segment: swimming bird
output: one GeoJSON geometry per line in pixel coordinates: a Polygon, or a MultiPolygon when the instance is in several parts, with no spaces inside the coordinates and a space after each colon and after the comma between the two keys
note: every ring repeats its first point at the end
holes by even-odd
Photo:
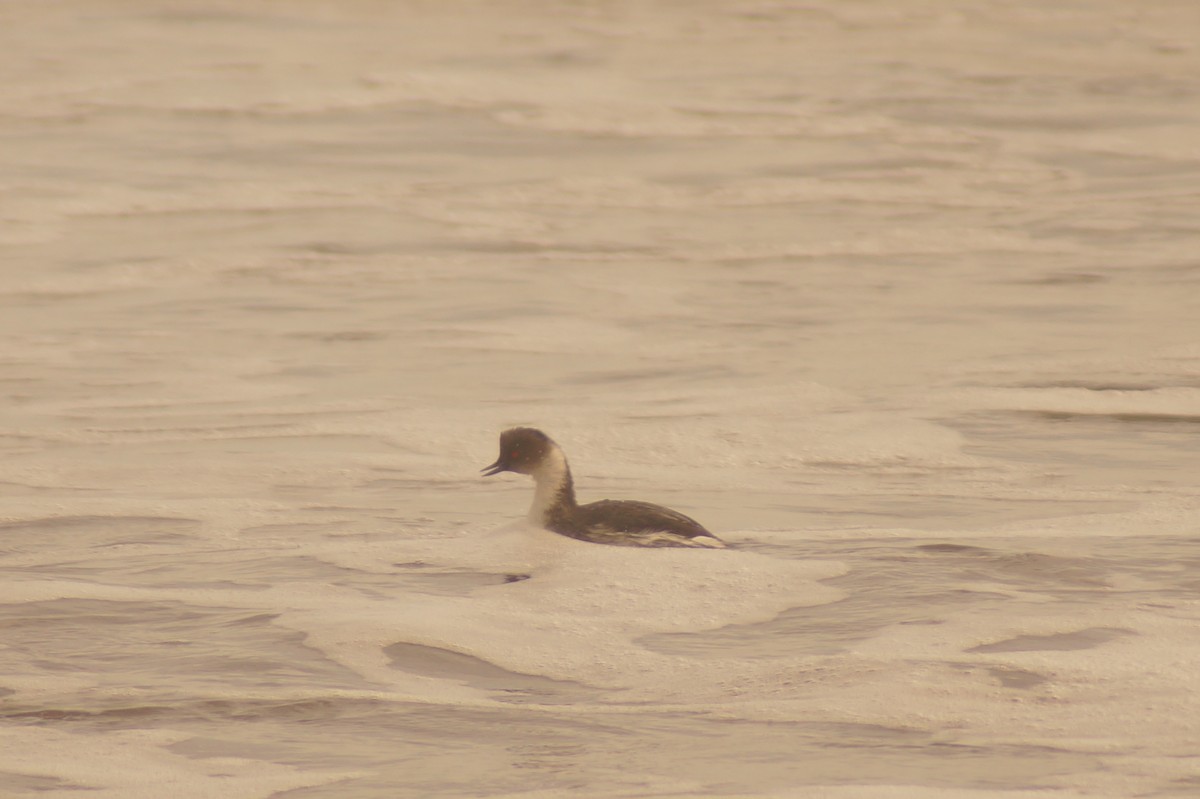
{"type": "Polygon", "coordinates": [[[480,471],[487,477],[507,470],[532,476],[535,482],[535,494],[529,513],[530,521],[553,532],[583,541],[620,546],[725,548],[726,544],[690,517],[659,505],[640,501],[604,500],[582,505],[577,504],[569,465],[561,448],[542,431],[525,426],[505,430],[500,437],[500,455],[496,462],[480,471]]]}

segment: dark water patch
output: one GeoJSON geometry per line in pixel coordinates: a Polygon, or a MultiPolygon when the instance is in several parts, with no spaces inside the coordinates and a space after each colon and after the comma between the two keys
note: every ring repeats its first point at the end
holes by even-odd
{"type": "MultiPolygon", "coordinates": [[[[1200,449],[1188,444],[1200,424],[1200,414],[1145,412],[1133,410],[1090,412],[1078,409],[1011,409],[982,412],[967,412],[941,421],[964,435],[964,453],[1000,463],[1011,462],[1023,469],[1056,470],[1048,476],[1064,488],[1081,487],[1090,489],[1133,484],[1178,490],[1190,489],[1200,465],[1200,449]]],[[[1134,503],[1095,499],[1090,510],[1079,510],[1079,501],[1061,503],[1062,512],[1055,511],[1053,502],[1046,516],[1118,512],[1139,507],[1134,503]]]]}
{"type": "Polygon", "coordinates": [[[325,343],[338,343],[382,340],[389,337],[390,333],[383,331],[357,330],[347,330],[345,331],[299,332],[288,334],[288,337],[325,343]]]}
{"type": "Polygon", "coordinates": [[[1004,601],[1006,596],[985,592],[950,589],[910,595],[889,605],[870,595],[855,595],[827,605],[798,607],[784,611],[771,621],[747,625],[732,625],[718,630],[693,633],[661,633],[641,637],[636,642],[649,649],[666,654],[694,656],[735,655],[744,658],[794,657],[800,655],[827,655],[848,652],[857,643],[871,638],[891,625],[940,624],[939,609],[951,606],[958,608],[968,604],[991,604],[1004,601]]]}
{"type": "Polygon", "coordinates": [[[650,369],[598,371],[579,372],[564,379],[564,383],[575,385],[600,385],[627,384],[679,378],[693,379],[728,378],[735,374],[734,370],[722,367],[702,367],[700,368],[674,369],[654,368],[650,369]]]}
{"type": "Polygon", "coordinates": [[[1111,278],[1093,273],[1079,272],[1062,272],[1054,274],[1020,280],[1006,281],[1015,285],[1076,286],[1108,282],[1111,278]]]}
{"type": "Polygon", "coordinates": [[[174,548],[186,543],[202,525],[197,519],[173,517],[98,515],[53,516],[18,520],[0,524],[0,545],[11,551],[34,552],[50,554],[64,552],[93,554],[97,551],[134,545],[174,548]]]}
{"type": "MultiPolygon", "coordinates": [[[[961,164],[953,159],[941,159],[925,154],[908,157],[868,157],[849,160],[830,160],[819,163],[806,163],[799,167],[793,164],[774,164],[769,168],[754,170],[757,174],[771,178],[824,176],[829,177],[874,176],[893,176],[901,175],[909,177],[918,172],[938,173],[961,170],[961,164]]],[[[791,95],[770,98],[794,102],[797,98],[791,95]]],[[[720,186],[720,180],[713,179],[712,184],[720,186]]],[[[728,181],[727,177],[722,176],[721,181],[728,181]]]]}
{"type": "Polygon", "coordinates": [[[376,579],[376,575],[335,565],[310,556],[278,556],[267,550],[224,550],[191,553],[182,564],[176,551],[155,550],[140,555],[121,551],[111,556],[63,561],[22,568],[22,574],[90,581],[95,583],[172,589],[211,588],[262,591],[281,584],[301,582],[326,582],[353,586],[376,579]]]}
{"type": "Polygon", "coordinates": [[[23,532],[42,533],[47,531],[62,532],[84,529],[91,531],[98,527],[119,528],[126,534],[145,531],[156,532],[171,528],[181,528],[192,529],[199,526],[199,520],[178,517],[81,515],[43,517],[0,523],[0,535],[23,532]]]}
{"type": "Polygon", "coordinates": [[[410,703],[329,695],[296,700],[236,699],[114,704],[82,709],[70,706],[23,708],[6,714],[10,722],[86,731],[169,728],[191,736],[165,747],[176,755],[195,758],[246,757],[316,769],[352,770],[356,775],[335,786],[321,785],[279,793],[292,799],[337,796],[374,798],[451,797],[506,794],[539,789],[566,796],[598,779],[616,795],[645,795],[645,775],[687,783],[706,795],[749,795],[831,784],[883,785],[910,784],[946,788],[1030,788],[1059,775],[1096,769],[1096,757],[1062,748],[958,740],[943,731],[836,721],[769,722],[732,718],[727,714],[646,709],[633,714],[589,707],[585,714],[567,706],[549,711],[510,705],[502,709],[410,703]]]}
{"type": "Polygon", "coordinates": [[[498,238],[493,240],[449,239],[429,240],[421,243],[429,250],[501,255],[531,255],[561,253],[568,255],[586,255],[590,254],[655,256],[661,254],[661,248],[652,245],[626,244],[599,242],[588,244],[573,244],[566,242],[545,243],[527,240],[498,238]]]}
{"type": "Polygon", "coordinates": [[[95,700],[90,707],[84,704],[43,707],[16,706],[0,709],[0,719],[46,726],[70,725],[101,729],[124,729],[193,722],[268,722],[313,723],[375,715],[386,705],[379,700],[339,697],[317,697],[302,699],[202,699],[188,698],[150,703],[134,704],[110,698],[95,700]]]}
{"type": "Polygon", "coordinates": [[[464,571],[446,571],[433,573],[405,575],[403,579],[406,586],[419,593],[442,596],[464,596],[482,587],[504,584],[528,579],[529,575],[464,571]]]}
{"type": "MultiPolygon", "coordinates": [[[[935,625],[969,608],[987,609],[1011,605],[1014,614],[1029,606],[1012,591],[1032,591],[1064,602],[1105,601],[1115,596],[1113,586],[1119,575],[1129,574],[1158,588],[1147,591],[1147,601],[1187,594],[1180,582],[1195,579],[1185,567],[1195,560],[1200,569],[1200,554],[1173,540],[1139,558],[1129,558],[1119,541],[1080,542],[1081,555],[1074,557],[1015,550],[1029,539],[987,540],[988,546],[942,541],[872,540],[811,542],[794,546],[739,541],[740,547],[779,557],[834,559],[850,565],[850,572],[821,582],[845,592],[845,597],[832,603],[788,609],[768,621],[697,632],[659,633],[643,636],[636,642],[653,651],[677,656],[763,658],[837,654],[852,651],[856,643],[875,637],[890,627],[902,625],[935,625]],[[1092,550],[1111,547],[1112,553],[1092,550]]],[[[1061,646],[1093,646],[1100,642],[1085,636],[1061,646]]],[[[1009,682],[1036,681],[1033,677],[1006,675],[1009,682]]]]}
{"type": "Polygon", "coordinates": [[[0,485],[9,496],[18,495],[56,494],[73,493],[94,493],[103,491],[106,489],[77,486],[49,486],[13,481],[6,481],[0,480],[0,485]]]}
{"type": "MultiPolygon", "coordinates": [[[[1020,383],[1016,386],[1020,388],[1045,389],[1082,389],[1097,392],[1142,392],[1158,390],[1169,386],[1156,384],[1128,382],[1075,380],[1059,380],[1055,381],[1033,381],[1020,383]]],[[[1175,385],[1193,385],[1189,383],[1175,385]]]]}
{"type": "Polygon", "coordinates": [[[413,561],[393,564],[396,568],[404,570],[400,578],[405,586],[421,593],[448,596],[460,596],[468,594],[481,587],[519,582],[528,579],[532,575],[520,573],[497,573],[460,570],[445,570],[423,561],[413,561]]]}
{"type": "Polygon", "coordinates": [[[1121,628],[1092,627],[1071,632],[1046,635],[1024,635],[970,648],[964,651],[984,653],[1032,651],[1071,651],[1091,649],[1113,640],[1130,635],[1136,635],[1135,631],[1121,628]]]}
{"type": "Polygon", "coordinates": [[[502,701],[556,703],[595,700],[605,692],[575,682],[510,671],[487,661],[467,654],[441,648],[405,642],[399,642],[385,648],[384,653],[388,655],[394,668],[418,675],[456,681],[499,694],[502,701]]]}
{"type": "Polygon", "coordinates": [[[996,547],[992,548],[949,542],[937,542],[910,547],[922,555],[912,555],[906,547],[899,545],[889,552],[880,554],[880,558],[914,566],[918,560],[928,560],[928,565],[923,569],[936,568],[939,561],[948,571],[939,579],[956,581],[991,581],[1004,585],[1036,586],[1040,589],[1070,589],[1097,590],[1110,587],[1112,564],[1104,559],[1088,556],[1070,557],[996,547]]]}
{"type": "Polygon", "coordinates": [[[951,543],[936,543],[934,544],[926,544],[915,546],[917,550],[934,554],[967,554],[985,556],[991,554],[991,551],[982,547],[951,543]]]}
{"type": "Polygon", "coordinates": [[[998,680],[1002,687],[1026,690],[1038,687],[1048,681],[1047,677],[1039,673],[1023,669],[1003,666],[992,666],[987,669],[993,678],[998,680]]]}
{"type": "Polygon", "coordinates": [[[724,414],[717,412],[664,412],[662,413],[627,413],[622,415],[622,418],[629,421],[651,421],[691,419],[692,420],[721,418],[724,414]]]}
{"type": "Polygon", "coordinates": [[[662,711],[649,708],[634,714],[590,708],[584,714],[570,708],[474,708],[330,696],[299,700],[221,700],[104,708],[95,713],[57,712],[52,708],[31,709],[22,722],[86,730],[167,728],[189,732],[191,737],[164,747],[176,755],[193,758],[246,757],[316,769],[350,770],[356,774],[335,786],[319,785],[276,794],[294,799],[339,796],[398,799],[512,794],[538,789],[566,797],[590,784],[602,784],[615,795],[646,795],[646,775],[690,785],[689,795],[755,795],[829,784],[883,785],[910,784],[945,789],[995,788],[1020,789],[1044,784],[1057,775],[1092,771],[1099,765],[1096,757],[1062,748],[958,740],[944,731],[837,721],[764,722],[701,712],[662,711]]]}
{"type": "Polygon", "coordinates": [[[967,606],[986,606],[1008,601],[1007,595],[905,579],[883,570],[862,569],[822,582],[848,591],[846,598],[834,602],[785,610],[770,621],[726,626],[716,630],[680,633],[656,633],[640,637],[636,642],[650,650],[665,654],[694,657],[735,655],[743,659],[828,655],[851,651],[856,643],[869,639],[892,625],[942,624],[940,615],[951,609],[958,611],[967,606]]]}
{"type": "MultiPolygon", "coordinates": [[[[1087,151],[1077,148],[1050,153],[1039,160],[1052,166],[1062,167],[1098,178],[1120,179],[1133,178],[1143,181],[1152,176],[1177,178],[1198,171],[1195,162],[1160,156],[1148,151],[1144,153],[1126,153],[1087,151]]],[[[1119,127],[1128,123],[1111,117],[1110,123],[1119,127]]],[[[1152,118],[1147,117],[1142,120],[1143,124],[1150,122],[1152,118]]],[[[1081,116],[1078,121],[1082,123],[1088,118],[1081,116]]]]}
{"type": "MultiPolygon", "coordinates": [[[[1029,409],[1019,408],[966,414],[954,419],[942,419],[945,424],[971,436],[991,438],[1001,436],[1008,440],[1004,443],[1037,447],[1033,451],[1057,444],[1061,447],[1079,447],[1084,441],[1076,442],[1072,439],[1087,435],[1086,442],[1095,446],[1102,433],[1111,437],[1103,442],[1111,451],[1122,453],[1134,446],[1144,449],[1144,457],[1154,457],[1163,444],[1178,443],[1176,439],[1165,439],[1160,434],[1177,435],[1200,422],[1200,414],[1185,412],[1082,410],[1062,409],[1029,409]],[[1132,439],[1128,437],[1130,433],[1143,434],[1151,437],[1132,439]],[[1118,439],[1112,438],[1119,434],[1124,437],[1118,439]]],[[[1114,385],[1089,389],[1098,393],[1106,391],[1152,391],[1158,387],[1134,388],[1114,385]]]]}
{"type": "MultiPolygon", "coordinates": [[[[0,447],[12,450],[44,450],[61,444],[61,442],[49,437],[6,432],[0,434],[0,447]]],[[[4,483],[8,485],[20,485],[16,483],[4,483]]]]}
{"type": "MultiPolygon", "coordinates": [[[[1067,574],[1071,575],[1070,563],[1074,563],[1085,570],[1072,575],[1083,580],[1075,586],[1046,586],[1048,593],[1069,599],[1084,591],[1089,600],[1099,599],[1106,594],[1129,597],[1133,594],[1140,594],[1144,605],[1174,607],[1176,598],[1193,598],[1200,588],[1200,539],[1189,537],[1106,537],[1091,541],[1080,541],[1071,543],[1082,552],[1078,558],[1064,558],[1067,574]],[[1114,583],[1118,578],[1131,577],[1144,587],[1136,591],[1127,589],[1115,592],[1110,588],[1104,588],[1092,593],[1086,583],[1100,572],[1105,572],[1104,583],[1114,583]]],[[[1044,559],[1051,556],[1042,556],[1044,564],[1050,564],[1052,572],[1062,572],[1061,568],[1044,559]]]]}
{"type": "Polygon", "coordinates": [[[981,576],[1007,584],[1034,585],[1044,588],[1097,590],[1110,587],[1110,564],[1096,558],[1055,556],[1034,552],[996,552],[984,566],[987,570],[974,572],[971,576],[981,576]]]}
{"type": "Polygon", "coordinates": [[[265,536],[274,537],[281,536],[298,540],[302,540],[311,536],[317,536],[328,533],[337,533],[344,529],[342,524],[335,522],[295,522],[258,525],[241,528],[238,532],[239,536],[265,536]]]}
{"type": "Polygon", "coordinates": [[[32,796],[42,795],[52,791],[77,791],[84,792],[98,789],[93,787],[72,783],[56,777],[6,771],[0,771],[0,786],[4,791],[4,797],[14,797],[28,794],[32,796]]]}
{"type": "MultiPolygon", "coordinates": [[[[1098,512],[1117,512],[1134,507],[1130,502],[1033,497],[987,496],[895,490],[870,491],[865,489],[856,494],[852,503],[847,504],[844,497],[808,489],[805,482],[793,481],[797,488],[790,495],[760,499],[764,519],[767,511],[786,524],[805,517],[819,519],[824,526],[836,519],[844,529],[903,526],[912,529],[923,529],[932,534],[950,534],[959,529],[1098,512]]],[[[908,470],[860,465],[847,477],[859,484],[869,475],[881,487],[887,480],[910,487],[917,481],[928,481],[935,470],[908,470]]]]}
{"type": "Polygon", "coordinates": [[[1023,414],[1058,422],[1114,421],[1123,423],[1160,425],[1164,424],[1177,425],[1200,425],[1200,414],[1149,412],[1114,412],[1047,410],[1018,410],[1011,413],[1023,414]]]}
{"type": "Polygon", "coordinates": [[[1164,790],[1162,795],[1171,796],[1191,797],[1200,796],[1200,773],[1172,780],[1169,786],[1164,790]]]}
{"type": "MultiPolygon", "coordinates": [[[[735,796],[793,793],[806,787],[846,784],[869,786],[919,785],[939,789],[1024,789],[1046,785],[1058,775],[1084,772],[1098,767],[1097,757],[1061,748],[948,740],[945,732],[847,722],[763,722],[695,712],[654,711],[616,714],[590,709],[586,715],[563,710],[532,713],[518,706],[498,713],[440,707],[418,712],[398,708],[393,717],[380,718],[376,734],[342,743],[344,725],[335,722],[325,729],[330,744],[314,756],[319,766],[356,766],[363,774],[336,785],[302,788],[276,795],[290,799],[342,796],[381,799],[507,795],[534,790],[569,797],[601,784],[613,796],[677,795],[678,791],[647,790],[647,777],[687,784],[686,795],[735,796]],[[331,752],[342,756],[328,763],[331,752]]],[[[181,753],[200,756],[226,748],[208,739],[202,744],[180,743],[181,753]]],[[[312,727],[294,735],[312,735],[312,727]]]]}
{"type": "Polygon", "coordinates": [[[173,710],[168,706],[157,706],[146,705],[113,708],[101,710],[63,707],[32,709],[21,709],[0,711],[0,717],[18,721],[47,722],[69,722],[109,720],[131,722],[141,722],[147,719],[170,716],[173,710]]]}
{"type": "Polygon", "coordinates": [[[130,686],[159,686],[169,694],[189,685],[191,690],[274,690],[282,686],[331,687],[349,689],[365,687],[360,677],[305,643],[305,635],[273,624],[274,613],[199,606],[175,602],[63,599],[0,605],[0,626],[4,631],[5,648],[0,649],[0,673],[100,672],[120,676],[119,684],[130,686]]]}

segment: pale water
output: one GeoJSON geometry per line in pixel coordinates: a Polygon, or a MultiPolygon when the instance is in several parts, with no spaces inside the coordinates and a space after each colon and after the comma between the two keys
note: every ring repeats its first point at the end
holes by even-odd
{"type": "Polygon", "coordinates": [[[393,797],[1171,797],[1200,795],[1200,12],[1195,2],[445,2],[77,2],[0,4],[0,382],[0,796],[127,797],[393,797]],[[581,497],[655,500],[694,516],[737,547],[728,551],[635,550],[583,544],[529,528],[522,520],[533,488],[520,476],[478,477],[511,424],[543,427],[571,457],[581,497]]]}

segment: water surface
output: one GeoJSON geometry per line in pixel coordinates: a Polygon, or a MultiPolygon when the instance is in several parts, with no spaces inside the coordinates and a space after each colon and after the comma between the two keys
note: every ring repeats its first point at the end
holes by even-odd
{"type": "Polygon", "coordinates": [[[1189,797],[1200,783],[1199,639],[1200,201],[1198,12],[1191,4],[849,3],[212,3],[181,6],[107,0],[5,6],[0,54],[0,390],[0,792],[6,796],[211,797],[817,796],[830,797],[1189,797]],[[503,427],[543,427],[570,455],[581,497],[657,500],[695,516],[737,547],[725,552],[644,551],[587,545],[528,528],[521,520],[532,492],[522,477],[479,478],[503,427]]]}

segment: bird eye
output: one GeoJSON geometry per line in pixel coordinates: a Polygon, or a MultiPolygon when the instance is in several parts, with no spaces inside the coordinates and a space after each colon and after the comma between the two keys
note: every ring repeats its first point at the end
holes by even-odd
{"type": "Polygon", "coordinates": [[[519,450],[517,449],[513,449],[510,454],[510,458],[515,459],[519,457],[519,450]]]}

